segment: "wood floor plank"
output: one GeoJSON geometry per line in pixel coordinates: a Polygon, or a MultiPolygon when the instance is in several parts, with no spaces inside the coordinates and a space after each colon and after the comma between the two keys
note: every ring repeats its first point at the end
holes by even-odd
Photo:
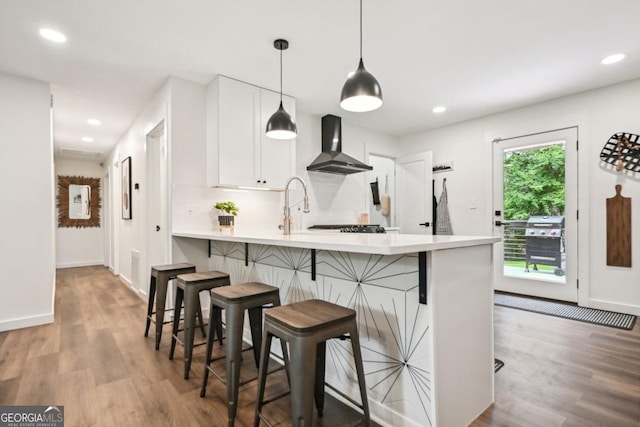
{"type": "Polygon", "coordinates": [[[45,405],[58,404],[51,399],[55,396],[55,392],[57,387],[59,354],[50,354],[29,359],[29,363],[25,364],[21,372],[19,387],[15,399],[16,404],[21,405],[45,405]]]}
{"type": "Polygon", "coordinates": [[[32,358],[50,354],[57,354],[60,350],[60,325],[55,323],[52,325],[44,325],[31,328],[32,332],[31,339],[31,344],[28,356],[28,358],[32,358]]]}
{"type": "Polygon", "coordinates": [[[65,425],[70,426],[85,426],[98,425],[101,415],[95,380],[92,369],[84,369],[80,370],[73,370],[59,375],[55,395],[55,399],[56,404],[65,406],[65,425]]]}
{"type": "Polygon", "coordinates": [[[125,361],[116,344],[113,334],[110,330],[100,330],[100,332],[92,339],[88,343],[91,366],[94,371],[97,386],[110,382],[124,379],[130,376],[127,362],[125,361]]]}
{"type": "Polygon", "coordinates": [[[16,405],[15,398],[17,396],[18,388],[20,383],[18,377],[4,380],[0,380],[0,403],[7,405],[16,405]]]}
{"type": "Polygon", "coordinates": [[[26,364],[31,344],[31,336],[30,332],[26,333],[24,329],[13,331],[9,331],[1,332],[0,335],[3,335],[2,345],[0,348],[0,381],[13,378],[20,376],[26,364]]]}
{"type": "Polygon", "coordinates": [[[125,378],[96,386],[96,394],[98,405],[97,414],[100,414],[99,425],[110,426],[139,426],[150,425],[146,423],[146,416],[142,402],[138,394],[135,382],[132,378],[125,378]]]}

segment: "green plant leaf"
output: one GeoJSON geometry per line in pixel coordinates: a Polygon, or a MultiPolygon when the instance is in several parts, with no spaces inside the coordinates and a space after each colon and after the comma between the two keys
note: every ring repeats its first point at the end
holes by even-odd
{"type": "Polygon", "coordinates": [[[233,201],[226,201],[224,202],[217,202],[214,206],[214,208],[219,210],[227,214],[235,216],[237,215],[239,210],[238,208],[233,201]]]}

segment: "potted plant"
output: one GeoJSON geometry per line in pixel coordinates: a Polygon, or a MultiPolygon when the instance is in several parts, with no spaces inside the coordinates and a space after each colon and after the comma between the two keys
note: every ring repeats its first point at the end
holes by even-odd
{"type": "Polygon", "coordinates": [[[218,222],[218,229],[220,230],[224,227],[228,227],[233,228],[234,224],[234,218],[238,213],[238,209],[233,201],[227,201],[223,202],[217,202],[214,206],[219,212],[217,220],[218,222]]]}

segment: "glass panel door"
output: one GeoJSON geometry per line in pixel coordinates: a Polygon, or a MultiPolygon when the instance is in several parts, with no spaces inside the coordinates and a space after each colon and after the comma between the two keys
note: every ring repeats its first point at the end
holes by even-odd
{"type": "Polygon", "coordinates": [[[495,289],[503,291],[569,301],[577,301],[577,171],[576,128],[551,132],[499,141],[494,144],[494,192],[495,234],[501,236],[503,240],[496,248],[495,289]]]}

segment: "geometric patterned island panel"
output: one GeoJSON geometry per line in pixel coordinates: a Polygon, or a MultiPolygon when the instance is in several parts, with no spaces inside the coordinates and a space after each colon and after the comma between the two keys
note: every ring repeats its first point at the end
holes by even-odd
{"type": "MultiPolygon", "coordinates": [[[[252,244],[248,245],[248,266],[245,266],[245,243],[211,241],[210,268],[230,273],[231,284],[258,281],[279,287],[282,305],[315,297],[351,308],[356,311],[369,399],[372,412],[389,419],[380,412],[392,411],[420,426],[432,426],[433,413],[432,340],[429,321],[431,306],[418,303],[418,254],[388,255],[377,255],[320,250],[316,250],[316,281],[311,280],[311,249],[306,249],[252,244]]],[[[359,396],[350,343],[331,339],[327,344],[326,381],[359,402],[359,396]]]]}

